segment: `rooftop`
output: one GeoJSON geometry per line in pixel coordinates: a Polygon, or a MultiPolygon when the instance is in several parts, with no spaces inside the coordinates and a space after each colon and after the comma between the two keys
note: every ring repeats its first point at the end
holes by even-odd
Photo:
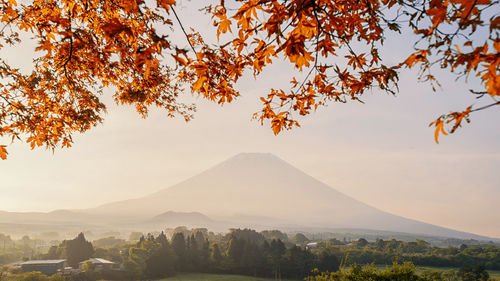
{"type": "Polygon", "coordinates": [[[66,261],[65,259],[62,259],[58,260],[33,260],[22,262],[21,265],[31,265],[48,264],[56,264],[61,263],[66,261]]]}
{"type": "Polygon", "coordinates": [[[88,260],[80,262],[81,263],[83,263],[87,261],[90,261],[95,264],[114,264],[114,262],[101,258],[89,258],[88,260]]]}

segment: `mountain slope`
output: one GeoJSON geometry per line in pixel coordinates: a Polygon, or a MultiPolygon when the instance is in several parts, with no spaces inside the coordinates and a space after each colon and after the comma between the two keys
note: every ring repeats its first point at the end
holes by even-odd
{"type": "Polygon", "coordinates": [[[198,212],[179,212],[169,211],[156,216],[150,221],[152,222],[164,224],[173,227],[181,225],[198,225],[209,224],[213,222],[210,218],[198,212]]]}
{"type": "Polygon", "coordinates": [[[485,239],[485,237],[452,230],[393,215],[379,210],[345,195],[306,174],[275,156],[270,154],[239,154],[185,181],[142,198],[111,203],[87,211],[91,213],[113,215],[132,213],[137,215],[152,216],[171,210],[179,212],[200,212],[213,218],[270,226],[296,226],[330,228],[359,228],[413,233],[461,238],[485,239]]]}
{"type": "Polygon", "coordinates": [[[12,212],[0,211],[0,223],[13,223],[36,224],[40,223],[71,224],[76,224],[90,221],[93,222],[100,222],[103,220],[98,216],[85,213],[81,212],[65,210],[55,210],[47,213],[41,212],[12,212]]]}

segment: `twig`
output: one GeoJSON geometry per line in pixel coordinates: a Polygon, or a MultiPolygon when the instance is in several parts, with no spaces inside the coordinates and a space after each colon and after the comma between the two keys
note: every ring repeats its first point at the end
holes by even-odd
{"type": "Polygon", "coordinates": [[[471,110],[470,112],[473,112],[483,110],[496,105],[500,105],[500,101],[497,101],[497,102],[481,107],[471,110]]]}
{"type": "Polygon", "coordinates": [[[175,10],[172,6],[171,8],[182,30],[191,48],[195,55],[197,54],[197,53],[191,42],[189,38],[189,36],[185,30],[175,10]]]}

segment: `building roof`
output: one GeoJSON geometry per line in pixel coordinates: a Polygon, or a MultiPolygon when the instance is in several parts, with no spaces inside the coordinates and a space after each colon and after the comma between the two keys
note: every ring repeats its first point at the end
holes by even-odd
{"type": "Polygon", "coordinates": [[[101,258],[89,258],[88,260],[80,262],[80,264],[82,264],[86,262],[87,261],[89,261],[97,265],[100,264],[115,264],[115,263],[105,259],[101,258]]]}
{"type": "Polygon", "coordinates": [[[66,261],[65,259],[62,259],[58,260],[34,260],[26,261],[20,264],[23,265],[41,265],[48,264],[58,264],[66,261]]]}

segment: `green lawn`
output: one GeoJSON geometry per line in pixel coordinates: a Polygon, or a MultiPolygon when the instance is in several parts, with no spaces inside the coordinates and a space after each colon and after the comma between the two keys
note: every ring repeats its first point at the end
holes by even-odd
{"type": "MultiPolygon", "coordinates": [[[[184,274],[179,274],[173,277],[168,278],[159,280],[157,281],[274,281],[274,279],[262,278],[237,275],[223,274],[214,274],[192,273],[186,273],[184,274]]],[[[282,280],[285,281],[293,281],[291,280],[282,280]]]]}

